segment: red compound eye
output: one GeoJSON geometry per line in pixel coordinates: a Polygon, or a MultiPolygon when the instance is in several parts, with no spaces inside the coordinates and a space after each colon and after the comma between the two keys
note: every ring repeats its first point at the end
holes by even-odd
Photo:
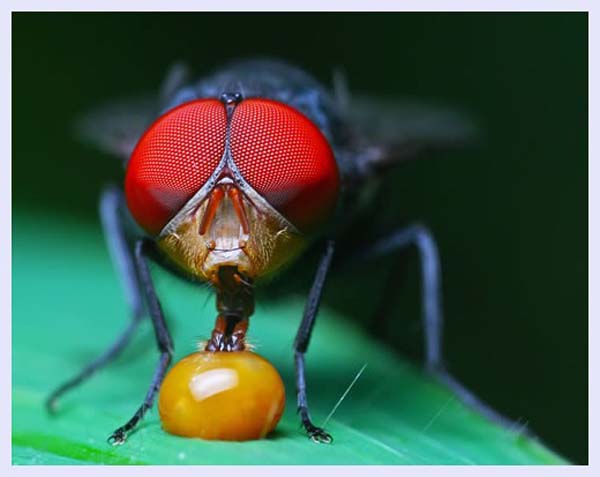
{"type": "Polygon", "coordinates": [[[226,130],[226,109],[220,101],[209,99],[186,103],[168,112],[155,121],[141,138],[132,154],[128,167],[125,182],[125,190],[128,207],[136,220],[145,230],[154,235],[158,234],[167,223],[204,184],[216,168],[224,153],[226,130]]]}
{"type": "Polygon", "coordinates": [[[339,189],[339,180],[337,166],[331,149],[326,139],[315,125],[306,117],[294,109],[282,103],[270,100],[257,98],[243,100],[236,108],[232,118],[230,146],[233,160],[248,183],[291,222],[302,230],[309,230],[324,220],[334,207],[339,189]]]}

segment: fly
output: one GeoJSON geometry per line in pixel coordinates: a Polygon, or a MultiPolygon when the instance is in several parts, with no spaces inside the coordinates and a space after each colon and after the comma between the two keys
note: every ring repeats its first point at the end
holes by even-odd
{"type": "MultiPolygon", "coordinates": [[[[177,65],[167,77],[160,95],[154,100],[111,105],[89,116],[82,126],[83,138],[122,158],[126,170],[124,190],[111,186],[101,194],[100,211],[104,233],[132,312],[131,324],[110,349],[50,395],[46,404],[53,410],[59,397],[116,357],[128,342],[143,317],[151,317],[160,355],[146,398],[131,419],[112,433],[108,442],[122,445],[152,404],[171,361],[173,345],[148,266],[150,259],[178,271],[182,276],[211,283],[215,287],[218,317],[205,351],[246,351],[245,335],[254,307],[254,287],[315,246],[322,251],[294,344],[298,415],[307,434],[314,442],[331,443],[330,433],[313,424],[309,411],[305,379],[305,358],[336,243],[344,241],[344,225],[350,222],[372,180],[404,160],[416,158],[425,150],[458,146],[470,138],[473,128],[461,115],[451,111],[350,96],[339,74],[331,91],[298,68],[276,61],[248,60],[231,63],[200,81],[190,82],[185,69],[177,65]]],[[[430,231],[421,224],[413,224],[399,228],[388,237],[374,237],[351,256],[335,258],[339,263],[391,254],[405,247],[415,246],[420,256],[426,370],[453,390],[458,397],[494,421],[510,425],[509,421],[478,399],[445,370],[442,352],[442,315],[440,291],[440,264],[436,243],[430,231]]]]}

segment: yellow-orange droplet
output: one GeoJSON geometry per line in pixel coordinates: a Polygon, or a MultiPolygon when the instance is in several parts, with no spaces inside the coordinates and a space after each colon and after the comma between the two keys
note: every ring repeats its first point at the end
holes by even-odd
{"type": "Polygon", "coordinates": [[[276,369],[265,359],[251,351],[221,352],[200,351],[189,355],[180,361],[169,371],[162,384],[159,395],[158,408],[164,430],[173,434],[189,437],[199,437],[205,439],[242,441],[262,438],[274,429],[282,415],[285,403],[285,392],[282,380],[276,369]]]}

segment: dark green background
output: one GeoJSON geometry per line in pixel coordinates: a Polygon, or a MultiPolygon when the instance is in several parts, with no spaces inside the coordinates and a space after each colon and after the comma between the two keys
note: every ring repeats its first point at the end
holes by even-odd
{"type": "MultiPolygon", "coordinates": [[[[405,165],[389,177],[374,228],[384,229],[413,220],[423,220],[437,235],[443,263],[444,306],[447,317],[446,350],[450,369],[481,396],[508,415],[525,421],[552,447],[578,463],[587,462],[587,342],[587,14],[204,14],[16,14],[13,19],[13,209],[16,214],[50,209],[95,222],[98,192],[105,182],[120,180],[119,163],[74,141],[70,130],[75,117],[105,100],[156,89],[173,60],[187,60],[199,75],[232,58],[259,54],[277,56],[298,64],[329,83],[333,66],[344,67],[352,90],[402,97],[420,98],[457,106],[471,114],[483,132],[480,144],[467,150],[436,154],[426,160],[405,165]]],[[[421,337],[418,325],[418,285],[415,255],[407,254],[399,285],[398,298],[389,309],[399,309],[385,332],[408,351],[421,337]]],[[[355,280],[335,278],[329,287],[332,300],[344,292],[346,306],[369,313],[385,290],[381,285],[386,274],[366,270],[355,280]]]]}

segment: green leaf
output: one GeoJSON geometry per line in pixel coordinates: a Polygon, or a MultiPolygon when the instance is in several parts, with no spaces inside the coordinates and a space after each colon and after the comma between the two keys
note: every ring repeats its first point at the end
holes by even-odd
{"type": "MultiPolygon", "coordinates": [[[[303,433],[295,412],[292,343],[303,308],[303,295],[258,304],[248,333],[258,352],[274,363],[283,376],[287,392],[287,408],[275,433],[268,439],[243,443],[206,441],[176,437],[162,431],[156,410],[152,409],[124,446],[112,447],[106,443],[107,436],[133,414],[146,392],[158,355],[148,319],[126,351],[114,362],[60,402],[57,416],[47,416],[42,402],[51,390],[103,351],[127,324],[128,312],[98,226],[58,217],[16,211],[13,216],[13,345],[12,434],[13,464],[565,464],[562,458],[535,441],[492,424],[463,405],[454,395],[383,345],[367,337],[357,325],[325,307],[321,310],[307,359],[309,401],[315,424],[321,424],[365,363],[366,368],[326,426],[335,439],[332,445],[313,444],[303,433]]],[[[197,341],[210,335],[215,317],[214,300],[207,287],[183,283],[157,267],[152,271],[174,336],[177,360],[195,350],[197,341]]]]}

